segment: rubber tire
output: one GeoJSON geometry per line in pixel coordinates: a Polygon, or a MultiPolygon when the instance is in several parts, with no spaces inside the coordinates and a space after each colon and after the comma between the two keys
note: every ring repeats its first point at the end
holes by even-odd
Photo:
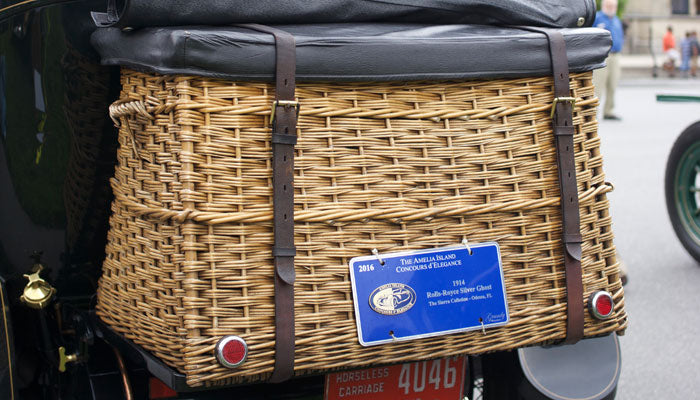
{"type": "MultiPolygon", "coordinates": [[[[530,383],[524,375],[520,362],[515,351],[486,354],[480,357],[483,382],[482,400],[551,400],[551,398],[542,393],[530,383]]],[[[607,395],[599,400],[614,400],[616,396],[617,386],[607,395]]],[[[473,391],[466,392],[471,400],[473,391]]]]}
{"type": "Polygon", "coordinates": [[[684,227],[678,212],[678,205],[675,199],[675,174],[685,150],[695,143],[700,142],[700,121],[694,123],[685,129],[676,140],[668,157],[665,174],[665,195],[667,210],[675,233],[683,246],[696,261],[700,262],[700,237],[696,237],[694,234],[684,227]]]}
{"type": "Polygon", "coordinates": [[[483,400],[523,400],[524,398],[519,392],[518,387],[525,378],[520,367],[516,352],[514,351],[506,351],[481,355],[481,366],[483,381],[483,389],[482,396],[483,400]]]}

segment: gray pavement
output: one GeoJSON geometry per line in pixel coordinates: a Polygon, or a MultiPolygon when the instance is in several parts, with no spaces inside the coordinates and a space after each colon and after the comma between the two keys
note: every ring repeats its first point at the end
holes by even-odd
{"type": "Polygon", "coordinates": [[[700,95],[700,80],[644,79],[625,79],[618,90],[616,113],[624,119],[620,122],[601,121],[599,129],[607,179],[615,184],[615,191],[610,194],[616,244],[629,270],[629,282],[625,289],[630,325],[625,336],[621,338],[623,366],[617,399],[700,399],[700,379],[696,378],[700,365],[700,284],[700,265],[686,253],[674,235],[666,211],[664,196],[664,175],[666,159],[675,139],[685,127],[700,119],[700,103],[657,103],[654,98],[657,93],[700,95]]]}

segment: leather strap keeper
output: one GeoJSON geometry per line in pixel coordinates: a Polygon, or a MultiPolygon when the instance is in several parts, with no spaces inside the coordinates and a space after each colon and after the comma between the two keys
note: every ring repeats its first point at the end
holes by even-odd
{"type": "Polygon", "coordinates": [[[558,136],[561,135],[565,135],[572,136],[575,134],[575,130],[573,126],[555,126],[554,129],[554,134],[558,136]]]}
{"type": "Polygon", "coordinates": [[[295,145],[297,142],[297,136],[295,135],[277,133],[273,133],[272,135],[271,142],[274,144],[280,144],[295,145]]]}
{"type": "Polygon", "coordinates": [[[272,253],[274,257],[294,257],[296,254],[296,248],[294,247],[282,247],[276,246],[274,247],[273,248],[272,253]]]}

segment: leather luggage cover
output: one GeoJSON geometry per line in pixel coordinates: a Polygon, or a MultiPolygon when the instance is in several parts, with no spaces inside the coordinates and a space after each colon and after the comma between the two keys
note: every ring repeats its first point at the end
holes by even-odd
{"type": "MultiPolygon", "coordinates": [[[[277,26],[295,35],[297,62],[296,72],[298,81],[392,81],[461,79],[470,78],[508,78],[552,75],[546,35],[521,29],[481,25],[436,25],[377,23],[332,24],[277,26]]],[[[275,45],[272,35],[237,26],[215,27],[192,26],[188,27],[156,27],[127,30],[116,28],[101,28],[93,33],[92,42],[102,57],[103,64],[127,66],[139,70],[164,74],[188,74],[236,80],[273,80],[275,69],[275,45]]],[[[602,67],[611,45],[609,31],[596,28],[561,29],[565,39],[570,71],[579,72],[602,67]]]]}
{"type": "Polygon", "coordinates": [[[596,10],[594,0],[378,0],[258,0],[254,1],[232,0],[107,0],[106,13],[102,13],[96,18],[101,24],[122,27],[201,25],[227,25],[235,23],[256,23],[269,25],[282,24],[308,24],[350,22],[400,22],[442,24],[472,24],[527,25],[546,27],[565,27],[592,26],[596,10]]]}

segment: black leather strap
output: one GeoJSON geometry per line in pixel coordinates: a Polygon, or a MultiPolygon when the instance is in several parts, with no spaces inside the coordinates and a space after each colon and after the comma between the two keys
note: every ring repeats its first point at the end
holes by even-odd
{"type": "Polygon", "coordinates": [[[574,149],[573,102],[567,99],[571,98],[569,83],[568,62],[565,43],[562,33],[556,30],[527,27],[521,27],[524,29],[544,33],[548,39],[554,82],[554,94],[555,98],[553,114],[553,128],[556,144],[557,159],[559,175],[563,230],[562,239],[564,245],[567,295],[567,334],[564,343],[574,343],[583,338],[584,326],[584,305],[581,260],[582,255],[581,244],[579,204],[576,179],[575,156],[574,149]]]}
{"type": "Polygon", "coordinates": [[[119,16],[115,0],[107,0],[107,11],[103,13],[101,12],[91,12],[91,16],[93,19],[93,21],[97,27],[107,27],[111,26],[119,21],[119,16]]]}
{"type": "Polygon", "coordinates": [[[295,338],[294,315],[294,283],[295,279],[294,260],[295,253],[294,240],[294,144],[296,143],[297,105],[290,104],[295,101],[295,71],[296,65],[294,36],[276,28],[255,24],[243,24],[238,26],[273,34],[276,45],[276,75],[274,120],[272,128],[273,176],[273,219],[274,241],[273,253],[275,270],[275,324],[276,328],[275,349],[275,365],[270,381],[275,383],[289,380],[294,373],[295,338]]]}

